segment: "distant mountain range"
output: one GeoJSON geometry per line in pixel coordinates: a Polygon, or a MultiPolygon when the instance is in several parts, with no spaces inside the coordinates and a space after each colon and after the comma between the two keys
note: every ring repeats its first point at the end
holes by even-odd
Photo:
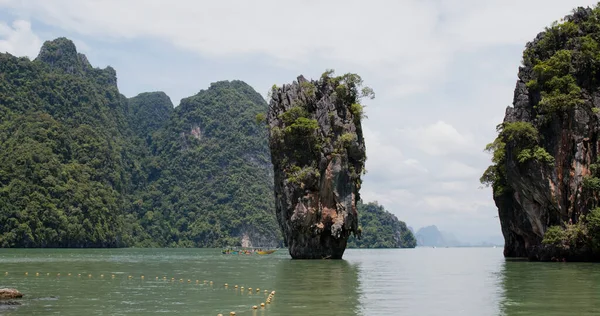
{"type": "Polygon", "coordinates": [[[477,243],[462,242],[455,236],[451,233],[439,230],[436,225],[422,227],[415,233],[412,227],[407,228],[412,231],[417,240],[417,246],[424,247],[458,247],[503,246],[504,242],[501,237],[489,238],[489,240],[477,243]]]}

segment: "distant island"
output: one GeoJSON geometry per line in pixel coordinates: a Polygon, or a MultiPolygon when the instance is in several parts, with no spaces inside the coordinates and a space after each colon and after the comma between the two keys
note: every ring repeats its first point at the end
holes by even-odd
{"type": "Polygon", "coordinates": [[[347,248],[415,248],[417,244],[414,234],[408,229],[405,223],[401,221],[394,215],[389,212],[381,205],[376,202],[372,202],[366,204],[358,203],[359,222],[361,233],[361,239],[354,237],[350,237],[347,248]]]}
{"type": "MultiPolygon", "coordinates": [[[[175,106],[164,92],[145,92],[129,99],[122,95],[117,88],[117,73],[112,67],[94,68],[83,54],[78,53],[74,43],[64,37],[44,43],[36,59],[0,54],[0,247],[225,247],[229,246],[282,247],[283,239],[275,214],[273,171],[268,141],[268,128],[256,118],[268,111],[268,103],[252,87],[239,80],[216,82],[175,106]]],[[[364,218],[362,247],[397,246],[398,224],[388,219],[386,213],[370,214],[366,211],[364,218]],[[374,237],[369,227],[382,214],[382,230],[374,237]]]]}
{"type": "Polygon", "coordinates": [[[436,225],[430,225],[432,226],[421,227],[416,233],[417,246],[422,247],[484,247],[503,246],[503,243],[499,240],[482,241],[477,243],[472,243],[460,241],[456,236],[448,232],[440,231],[436,225]]]}

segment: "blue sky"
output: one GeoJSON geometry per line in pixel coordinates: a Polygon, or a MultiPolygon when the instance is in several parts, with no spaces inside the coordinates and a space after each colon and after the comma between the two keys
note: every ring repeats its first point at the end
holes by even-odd
{"type": "Polygon", "coordinates": [[[364,123],[368,159],[361,193],[364,201],[378,201],[414,229],[433,224],[465,241],[477,242],[502,235],[490,188],[481,188],[478,179],[490,162],[483,148],[495,138],[495,126],[502,121],[506,107],[511,104],[523,47],[547,26],[570,13],[574,7],[594,5],[596,1],[540,0],[375,0],[371,1],[337,0],[284,1],[280,0],[234,1],[90,0],[17,1],[0,0],[0,51],[35,58],[43,42],[61,36],[70,37],[95,67],[113,66],[117,71],[119,89],[128,97],[147,91],[165,91],[177,106],[180,99],[194,94],[216,81],[237,79],[245,81],[265,96],[271,84],[289,83],[299,75],[316,78],[327,68],[334,68],[337,73],[356,72],[376,91],[376,98],[367,102],[367,119],[364,123]]]}

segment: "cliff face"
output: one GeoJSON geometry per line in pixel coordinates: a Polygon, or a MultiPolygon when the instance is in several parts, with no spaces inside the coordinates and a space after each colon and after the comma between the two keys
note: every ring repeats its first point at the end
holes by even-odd
{"type": "Polygon", "coordinates": [[[578,8],[560,24],[555,24],[538,35],[534,41],[527,44],[523,57],[523,65],[519,70],[512,107],[507,107],[504,122],[498,126],[499,136],[486,148],[494,153],[493,164],[483,175],[482,182],[492,185],[505,242],[504,256],[509,257],[528,257],[535,260],[595,260],[597,253],[595,244],[598,191],[600,187],[597,162],[599,142],[600,64],[598,8],[578,8]]]}
{"type": "Polygon", "coordinates": [[[352,74],[335,77],[330,76],[332,72],[327,72],[317,81],[308,81],[301,75],[297,81],[279,88],[273,87],[267,120],[270,131],[269,136],[272,162],[274,167],[276,215],[291,256],[295,258],[317,259],[326,258],[338,259],[343,256],[350,233],[357,233],[358,223],[356,201],[360,199],[359,191],[366,158],[364,141],[361,128],[362,108],[359,102],[361,97],[374,95],[368,87],[360,91],[362,81],[359,76],[352,74]]]}

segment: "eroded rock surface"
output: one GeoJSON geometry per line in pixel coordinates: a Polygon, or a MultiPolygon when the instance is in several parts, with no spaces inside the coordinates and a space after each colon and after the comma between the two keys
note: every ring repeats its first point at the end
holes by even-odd
{"type": "Polygon", "coordinates": [[[598,24],[596,16],[600,13],[598,8],[578,8],[560,24],[554,25],[538,35],[532,42],[528,43],[523,55],[523,65],[519,69],[512,107],[507,107],[504,122],[498,127],[499,135],[495,142],[487,146],[494,152],[494,163],[482,177],[482,182],[493,185],[494,196],[505,241],[504,256],[509,257],[528,257],[534,260],[598,260],[598,253],[593,248],[597,233],[584,219],[598,204],[598,191],[600,182],[594,183],[598,177],[599,130],[600,82],[597,75],[599,68],[598,24]],[[544,242],[544,236],[552,226],[562,228],[544,242]]]}
{"type": "Polygon", "coordinates": [[[347,240],[351,233],[357,233],[358,223],[356,201],[360,199],[359,192],[366,155],[361,123],[363,111],[359,101],[362,97],[374,95],[370,89],[361,90],[362,81],[359,76],[351,74],[332,78],[330,73],[325,73],[318,81],[308,81],[301,75],[293,83],[273,88],[267,119],[270,131],[270,142],[271,156],[274,168],[276,210],[278,222],[283,232],[284,240],[293,258],[316,259],[327,258],[340,259],[345,251],[347,240]]]}

